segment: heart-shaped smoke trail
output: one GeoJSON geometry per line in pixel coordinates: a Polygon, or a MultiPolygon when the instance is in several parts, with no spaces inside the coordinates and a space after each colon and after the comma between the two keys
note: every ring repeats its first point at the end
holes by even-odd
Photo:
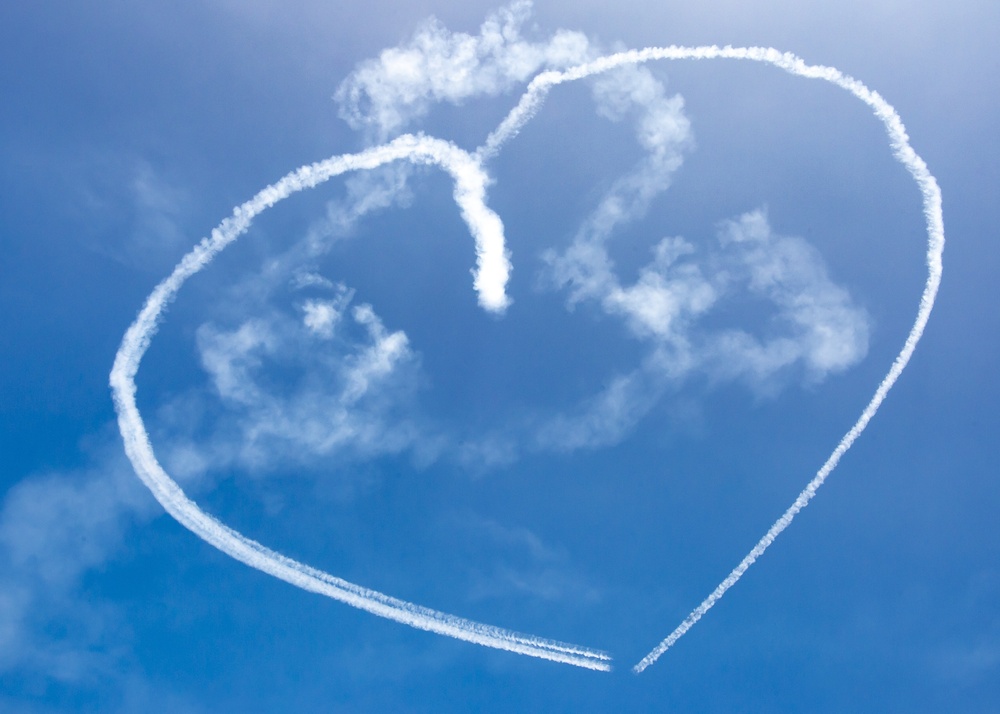
{"type": "Polygon", "coordinates": [[[873,417],[909,361],[929,319],[941,281],[944,232],[940,188],[924,162],[911,147],[903,122],[890,104],[859,81],[831,67],[809,65],[796,56],[767,47],[670,47],[619,52],[563,71],[547,71],[536,76],[516,106],[473,156],[442,140],[408,135],[358,154],[340,156],[296,170],[239,207],[177,265],[173,272],[154,289],[136,320],[128,329],[116,356],[110,379],[126,452],[140,478],[172,516],[202,539],[238,560],[292,584],[411,626],[491,647],[598,670],[610,670],[610,657],[603,652],[517,633],[425,608],[348,582],[281,555],[223,525],[192,502],[157,462],[135,400],[135,375],[166,308],[186,280],[209,264],[216,255],[246,230],[255,216],[289,195],[349,171],[372,169],[397,159],[440,166],[455,179],[454,197],[478,245],[475,284],[481,306],[499,313],[508,305],[505,287],[510,268],[500,219],[485,204],[486,175],[481,162],[492,156],[532,118],[552,87],[627,65],[663,59],[737,59],[769,63],[798,76],[831,81],[864,102],[885,126],[895,158],[909,171],[921,191],[928,236],[928,274],[914,323],[904,344],[863,412],[794,502],[723,581],[684,621],[632,669],[640,674],[685,634],[744,574],[811,499],[873,417]]]}

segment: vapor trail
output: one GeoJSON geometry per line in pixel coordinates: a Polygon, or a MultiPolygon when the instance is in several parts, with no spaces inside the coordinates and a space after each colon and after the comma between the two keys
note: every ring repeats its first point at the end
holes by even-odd
{"type": "Polygon", "coordinates": [[[597,670],[610,671],[610,657],[603,652],[518,633],[465,619],[410,603],[351,583],[277,553],[231,529],[200,509],[166,473],[156,458],[136,402],[135,374],[167,307],[187,279],[204,268],[223,249],[247,230],[255,216],[292,194],[349,171],[369,169],[397,160],[441,166],[455,180],[454,197],[478,245],[475,281],[480,303],[488,310],[501,313],[509,302],[504,291],[510,267],[504,246],[503,227],[499,217],[484,204],[487,178],[477,159],[448,142],[424,136],[404,135],[385,145],[354,154],[338,156],[297,169],[241,205],[179,262],[171,274],[154,289],[133,324],[129,327],[119,349],[109,378],[126,452],[139,477],[171,516],[205,541],[239,561],[303,589],[330,597],[371,613],[421,629],[486,646],[597,670]]]}
{"type": "Polygon", "coordinates": [[[717,46],[684,47],[670,46],[617,53],[562,71],[546,71],[535,77],[516,106],[476,152],[480,159],[491,157],[534,116],[550,89],[559,84],[587,77],[625,65],[637,64],[660,59],[742,59],[772,64],[794,75],[825,80],[846,90],[869,106],[877,118],[884,124],[894,156],[908,170],[921,191],[928,238],[927,261],[928,273],[915,320],[901,350],[857,421],[843,437],[817,473],[789,507],[742,560],[702,603],[691,612],[680,625],[632,669],[637,675],[652,664],[710,610],[723,595],[734,585],[810,501],[846,452],[863,432],[908,363],[923,333],[934,304],[942,276],[942,256],[945,243],[941,194],[938,184],[923,160],[911,147],[905,127],[895,109],[875,91],[833,67],[807,64],[794,54],[781,52],[773,48],[717,46]]]}
{"type": "Polygon", "coordinates": [[[474,285],[483,308],[500,313],[510,303],[504,291],[510,269],[500,218],[484,204],[487,179],[481,162],[492,156],[532,118],[553,86],[623,66],[661,59],[744,59],[772,64],[798,76],[820,79],[836,84],[867,104],[884,124],[896,159],[910,172],[921,191],[928,235],[928,273],[916,318],[904,344],[864,411],[795,501],[715,590],[665,639],[632,669],[637,675],[653,663],[682,636],[734,585],[811,499],[868,424],[909,361],[929,319],[941,280],[944,233],[940,189],[923,161],[910,146],[903,122],[890,104],[859,81],[831,67],[808,65],[797,56],[770,48],[671,47],[619,52],[564,71],[547,71],[535,77],[517,105],[473,156],[443,140],[405,135],[385,145],[356,154],[338,156],[296,170],[240,206],[192,250],[154,290],[122,340],[111,374],[111,384],[126,452],[141,479],[170,514],[199,537],[238,560],[299,587],[331,597],[364,610],[421,629],[496,648],[602,671],[610,670],[610,657],[603,652],[517,633],[425,608],[348,582],[295,561],[237,533],[198,508],[161,467],[154,454],[135,400],[135,374],[165,309],[186,280],[209,264],[216,254],[247,230],[254,216],[292,194],[346,172],[373,168],[395,160],[437,165],[449,172],[455,180],[454,197],[477,243],[477,260],[474,285]]]}

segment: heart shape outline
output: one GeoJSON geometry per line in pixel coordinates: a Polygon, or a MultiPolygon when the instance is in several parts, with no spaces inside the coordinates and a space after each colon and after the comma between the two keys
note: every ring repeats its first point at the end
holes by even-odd
{"type": "Polygon", "coordinates": [[[481,163],[492,156],[534,116],[552,87],[626,65],[665,59],[740,59],[772,64],[794,75],[828,81],[863,101],[884,124],[895,158],[908,170],[921,191],[928,238],[927,259],[928,273],[915,320],[902,347],[862,413],[796,499],[721,583],[664,639],[631,669],[636,675],[644,671],[705,615],[757,560],[810,501],[872,419],[911,358],[930,317],[941,281],[944,231],[940,188],[921,157],[911,148],[905,128],[896,110],[877,93],[855,79],[830,66],[808,65],[798,56],[767,47],[670,46],[623,51],[560,71],[550,70],[537,75],[509,114],[473,155],[446,141],[423,135],[403,135],[390,142],[355,154],[342,154],[295,170],[246,201],[181,259],[170,275],[156,286],[122,339],[109,378],[125,451],[139,478],[170,515],[204,541],[237,560],[308,591],[315,592],[402,624],[490,647],[601,671],[610,671],[612,658],[603,651],[523,634],[427,608],[352,583],[282,555],[232,529],[200,509],[158,463],[136,402],[135,375],[168,306],[186,280],[207,266],[215,256],[247,230],[254,217],[290,195],[350,171],[369,170],[398,159],[440,166],[455,179],[454,197],[477,243],[477,264],[474,284],[483,308],[501,313],[509,303],[504,290],[510,269],[501,220],[485,203],[487,177],[481,163]]]}

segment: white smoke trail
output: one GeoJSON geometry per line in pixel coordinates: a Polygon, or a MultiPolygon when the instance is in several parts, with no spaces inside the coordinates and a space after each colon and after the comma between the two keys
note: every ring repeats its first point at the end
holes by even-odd
{"type": "Polygon", "coordinates": [[[683,47],[671,46],[629,51],[609,55],[564,71],[546,71],[535,77],[517,105],[477,151],[477,157],[484,158],[492,156],[534,116],[550,89],[559,84],[587,77],[621,66],[663,59],[742,59],[772,64],[794,75],[828,81],[846,90],[869,106],[877,118],[883,122],[895,157],[908,170],[921,191],[928,236],[927,262],[928,274],[915,320],[901,350],[857,421],[844,436],[814,477],[790,506],[743,559],[701,604],[690,613],[680,625],[632,669],[637,675],[652,664],[696,623],[743,575],[810,501],[846,452],[865,429],[909,361],[922,335],[934,304],[941,280],[944,231],[940,188],[922,158],[911,147],[905,127],[895,109],[878,94],[859,81],[832,67],[806,64],[800,57],[771,48],[718,46],[683,47]]]}
{"type": "Polygon", "coordinates": [[[387,144],[356,154],[339,156],[295,170],[239,207],[180,261],[170,276],[157,285],[123,339],[110,374],[110,381],[126,452],[139,477],[171,516],[205,541],[239,561],[306,590],[321,594],[375,614],[418,628],[478,644],[596,670],[610,671],[610,657],[599,651],[543,639],[468,620],[413,604],[351,583],[277,553],[235,531],[201,510],[166,473],[156,458],[136,402],[135,375],[166,308],[187,279],[207,266],[214,257],[249,228],[253,217],[296,192],[314,186],[345,172],[373,168],[398,159],[441,166],[455,179],[454,197],[476,240],[478,258],[475,282],[481,304],[487,309],[499,313],[509,304],[504,289],[510,266],[504,246],[503,227],[499,217],[484,204],[487,177],[474,157],[443,140],[405,135],[387,144]]]}
{"type": "Polygon", "coordinates": [[[455,178],[455,199],[478,244],[475,284],[482,307],[500,313],[510,304],[504,290],[511,266],[504,247],[502,222],[484,203],[487,179],[480,162],[493,155],[531,119],[552,87],[622,66],[660,59],[742,59],[770,63],[796,75],[826,80],[841,87],[866,103],[885,126],[895,156],[911,174],[921,190],[928,235],[928,276],[914,323],[903,346],[864,411],[808,485],[741,562],[677,628],[632,669],[637,675],[651,665],[701,618],[747,570],[808,503],[870,421],[910,359],[929,318],[941,280],[944,233],[940,189],[921,158],[913,150],[899,115],[880,95],[835,68],[809,65],[794,55],[769,48],[669,47],[620,52],[564,71],[549,71],[536,76],[515,108],[472,157],[448,142],[426,137],[402,136],[390,143],[353,155],[344,155],[298,169],[242,205],[178,264],[171,275],[157,286],[124,337],[111,373],[111,383],[126,451],[139,476],[171,515],[207,542],[243,562],[304,589],[323,594],[372,613],[419,628],[487,646],[602,671],[610,670],[610,657],[602,652],[516,633],[435,611],[358,586],[283,556],[239,534],[200,510],[165,472],[156,459],[135,401],[135,374],[165,309],[186,280],[206,266],[223,248],[247,230],[254,216],[293,193],[349,171],[370,169],[398,159],[441,166],[455,178]]]}

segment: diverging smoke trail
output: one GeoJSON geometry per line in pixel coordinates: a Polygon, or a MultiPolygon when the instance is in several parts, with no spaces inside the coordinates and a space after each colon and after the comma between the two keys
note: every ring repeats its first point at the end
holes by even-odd
{"type": "Polygon", "coordinates": [[[789,507],[742,560],[702,603],[691,612],[680,625],[633,668],[634,673],[640,673],[652,664],[710,610],[788,526],[799,512],[807,505],[847,451],[864,430],[907,365],[922,335],[934,304],[941,280],[944,233],[941,192],[935,179],[920,156],[911,147],[905,127],[895,109],[878,94],[859,81],[832,67],[806,64],[800,57],[771,48],[718,46],[683,47],[672,46],[628,51],[603,57],[564,71],[547,71],[535,77],[517,105],[477,151],[479,158],[491,157],[535,115],[551,88],[559,84],[584,78],[622,66],[663,59],[732,59],[756,61],[774,65],[794,75],[828,81],[846,90],[869,106],[877,118],[884,124],[894,156],[909,172],[921,191],[928,238],[927,261],[928,273],[914,323],[900,351],[857,421],[843,437],[817,473],[789,507]]]}
{"type": "Polygon", "coordinates": [[[171,516],[202,539],[237,560],[301,588],[330,597],[366,611],[421,629],[486,646],[597,670],[610,671],[610,657],[602,652],[478,623],[397,599],[346,581],[277,553],[229,528],[199,508],[161,466],[156,457],[136,403],[135,375],[166,308],[187,279],[206,267],[216,255],[248,229],[254,217],[288,196],[349,171],[371,169],[396,160],[439,165],[455,180],[454,197],[477,243],[477,265],[474,282],[481,306],[499,313],[509,304],[505,291],[510,265],[504,245],[503,226],[498,216],[484,204],[487,178],[477,159],[450,143],[429,137],[404,135],[390,143],[356,154],[339,156],[298,169],[246,201],[183,258],[170,275],[155,288],[124,337],[109,377],[126,452],[139,477],[171,516]]]}

